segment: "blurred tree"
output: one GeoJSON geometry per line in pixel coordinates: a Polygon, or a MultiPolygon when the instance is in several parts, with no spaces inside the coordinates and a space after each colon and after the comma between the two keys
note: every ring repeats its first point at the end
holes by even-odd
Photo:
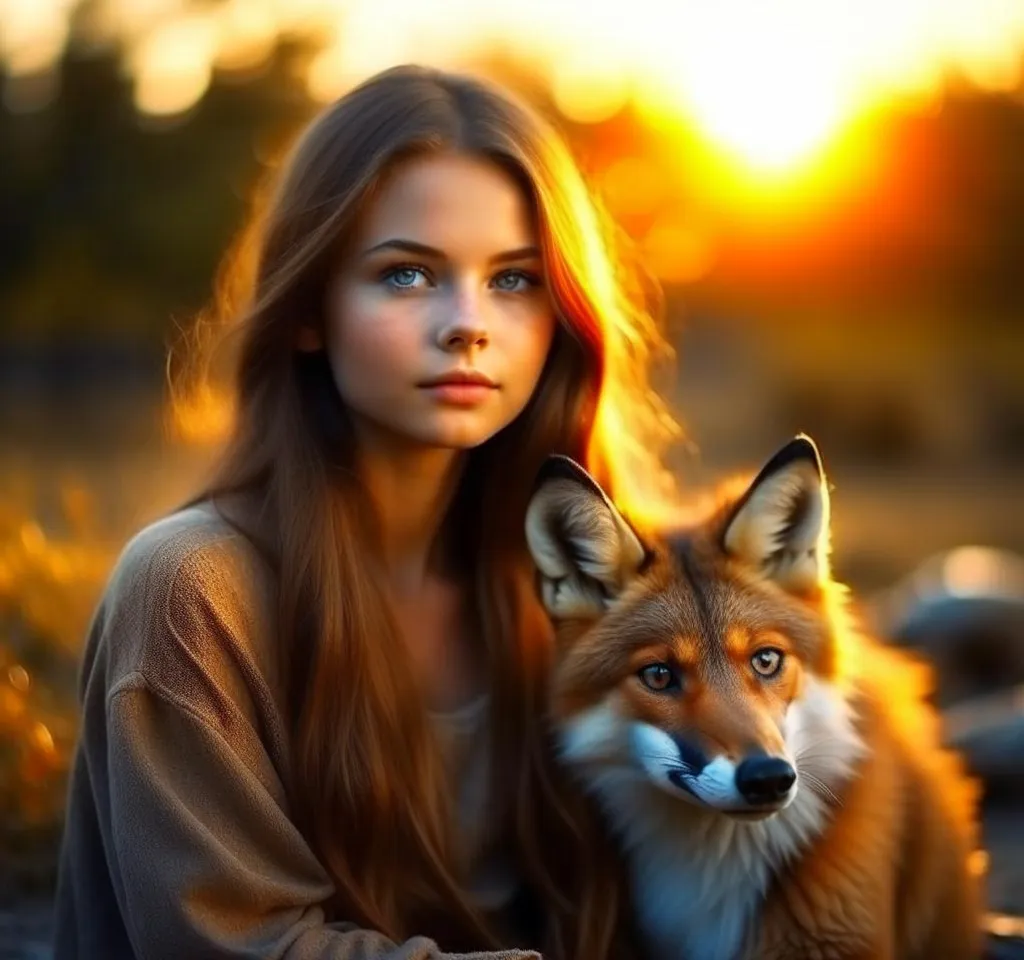
{"type": "MultiPolygon", "coordinates": [[[[238,75],[218,71],[207,94],[185,115],[162,121],[138,115],[118,47],[96,48],[75,32],[59,67],[59,97],[43,110],[0,114],[0,340],[39,343],[103,337],[160,346],[171,318],[184,318],[204,302],[218,257],[241,219],[255,179],[276,145],[314,112],[302,78],[318,39],[281,38],[263,69],[238,75]]],[[[876,168],[863,190],[813,208],[795,219],[757,217],[744,210],[710,209],[716,252],[713,269],[687,280],[695,300],[765,308],[836,302],[873,307],[907,303],[976,318],[977,310],[1013,314],[1024,298],[1017,276],[1024,239],[1024,99],[951,88],[937,111],[919,114],[886,113],[868,133],[877,140],[876,168]]],[[[666,215],[684,231],[665,235],[683,242],[687,218],[706,192],[706,167],[687,162],[692,143],[681,118],[653,120],[629,102],[597,124],[562,118],[540,74],[508,49],[483,49],[470,63],[516,88],[564,126],[589,178],[606,196],[613,214],[640,241],[666,215]]],[[[672,249],[654,259],[672,275],[672,249]]]]}
{"type": "Polygon", "coordinates": [[[6,227],[0,237],[0,339],[33,344],[102,339],[126,340],[144,347],[161,346],[171,317],[182,318],[197,309],[209,294],[213,266],[242,218],[255,179],[281,140],[312,112],[300,78],[310,45],[297,39],[281,39],[265,68],[241,80],[219,73],[204,98],[187,114],[168,121],[141,117],[133,107],[131,86],[120,66],[119,49],[87,50],[72,41],[60,65],[60,96],[45,109],[26,113],[0,112],[0,219],[6,227]]]}

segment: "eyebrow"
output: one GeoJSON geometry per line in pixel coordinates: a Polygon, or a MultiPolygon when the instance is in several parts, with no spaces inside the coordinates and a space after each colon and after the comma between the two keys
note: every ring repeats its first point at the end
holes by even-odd
{"type": "MultiPolygon", "coordinates": [[[[438,259],[446,259],[443,251],[425,244],[410,240],[396,238],[387,240],[372,247],[365,251],[362,256],[367,257],[383,250],[395,250],[438,259]]],[[[540,249],[536,246],[531,245],[496,254],[488,259],[490,263],[501,263],[529,259],[534,259],[540,257],[540,249]]]]}

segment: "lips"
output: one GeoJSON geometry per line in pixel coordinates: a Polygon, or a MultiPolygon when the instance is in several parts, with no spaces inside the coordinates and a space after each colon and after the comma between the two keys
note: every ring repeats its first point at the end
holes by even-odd
{"type": "Polygon", "coordinates": [[[474,386],[495,389],[498,385],[483,373],[476,370],[454,370],[424,381],[419,384],[420,387],[429,388],[447,386],[474,386]]]}

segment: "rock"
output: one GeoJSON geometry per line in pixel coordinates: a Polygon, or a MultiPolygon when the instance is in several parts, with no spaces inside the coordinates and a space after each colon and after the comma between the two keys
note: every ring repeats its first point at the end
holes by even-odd
{"type": "Polygon", "coordinates": [[[47,901],[23,900],[3,903],[0,907],[0,959],[5,960],[50,960],[52,952],[50,944],[52,908],[47,901]]]}
{"type": "Polygon", "coordinates": [[[943,712],[943,730],[946,743],[963,755],[971,772],[985,782],[987,795],[1024,796],[1024,685],[963,701],[943,712]]]}
{"type": "Polygon", "coordinates": [[[930,559],[903,581],[874,599],[868,609],[873,628],[889,641],[919,653],[932,663],[936,672],[936,702],[943,709],[959,702],[1024,684],[1024,559],[1014,554],[980,547],[963,547],[930,559]]]}
{"type": "Polygon", "coordinates": [[[1006,938],[989,936],[986,946],[983,960],[1024,960],[1024,938],[1006,938]]]}

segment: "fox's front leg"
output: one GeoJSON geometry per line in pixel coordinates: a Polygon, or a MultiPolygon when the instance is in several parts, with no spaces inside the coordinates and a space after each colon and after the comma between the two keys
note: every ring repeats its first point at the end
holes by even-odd
{"type": "Polygon", "coordinates": [[[862,917],[854,906],[845,917],[809,916],[802,917],[802,922],[790,914],[790,922],[784,925],[765,924],[759,929],[754,948],[747,953],[745,960],[906,960],[897,957],[895,927],[865,913],[862,917]]]}
{"type": "Polygon", "coordinates": [[[882,938],[850,938],[848,935],[838,939],[802,937],[788,938],[786,942],[763,947],[748,954],[746,960],[897,960],[890,937],[882,938]]]}

